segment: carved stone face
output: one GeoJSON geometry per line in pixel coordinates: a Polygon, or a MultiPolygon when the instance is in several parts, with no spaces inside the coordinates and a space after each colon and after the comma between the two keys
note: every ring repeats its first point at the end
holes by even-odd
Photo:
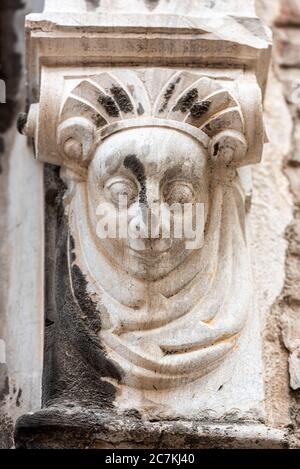
{"type": "Polygon", "coordinates": [[[192,252],[187,246],[187,238],[174,238],[174,230],[170,229],[170,236],[162,235],[165,221],[170,217],[172,229],[174,222],[174,213],[167,208],[175,204],[205,204],[205,222],[207,218],[209,194],[209,175],[206,152],[198,141],[192,137],[176,130],[164,128],[140,128],[122,131],[109,137],[99,146],[89,168],[88,183],[89,216],[95,231],[96,245],[105,255],[135,277],[154,280],[166,275],[183,262],[192,252]],[[121,216],[128,216],[128,236],[122,239],[118,237],[114,238],[100,239],[96,234],[96,228],[99,218],[99,208],[103,203],[108,209],[110,222],[121,216]],[[119,206],[120,196],[127,197],[128,204],[119,206]],[[136,237],[137,232],[143,235],[136,237]],[[146,219],[149,223],[147,230],[146,219]],[[148,227],[152,225],[152,232],[148,227]],[[161,211],[157,212],[159,205],[161,211]]]}

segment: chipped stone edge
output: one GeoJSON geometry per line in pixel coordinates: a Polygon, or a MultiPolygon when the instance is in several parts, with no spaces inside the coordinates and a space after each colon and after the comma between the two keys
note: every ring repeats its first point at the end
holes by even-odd
{"type": "Polygon", "coordinates": [[[52,407],[35,413],[22,416],[17,422],[15,437],[17,448],[33,449],[38,448],[80,448],[93,449],[114,448],[118,449],[131,448],[149,448],[153,449],[168,448],[200,449],[204,448],[265,449],[281,449],[290,447],[288,441],[289,434],[288,430],[275,429],[256,422],[233,423],[216,423],[204,421],[156,421],[152,422],[143,420],[137,415],[119,415],[112,411],[96,411],[75,408],[69,409],[58,407],[52,407]]]}

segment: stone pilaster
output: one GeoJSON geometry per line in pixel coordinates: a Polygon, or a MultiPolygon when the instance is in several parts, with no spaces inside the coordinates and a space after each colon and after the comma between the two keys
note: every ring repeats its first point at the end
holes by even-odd
{"type": "Polygon", "coordinates": [[[270,54],[270,32],[255,15],[254,2],[218,1],[140,1],[91,2],[70,0],[66,2],[48,1],[43,15],[30,15],[27,20],[27,36],[30,112],[20,120],[21,131],[34,140],[37,160],[45,163],[46,218],[45,261],[46,296],[45,353],[42,411],[19,419],[16,435],[18,447],[111,447],[169,447],[175,434],[174,446],[188,448],[211,446],[236,447],[282,447],[286,445],[286,432],[266,425],[260,317],[255,302],[249,243],[249,213],[251,202],[251,167],[260,162],[266,137],[262,111],[270,54]],[[171,204],[203,206],[203,236],[190,247],[191,238],[161,235],[169,218],[175,226],[176,217],[170,209],[171,204]],[[126,237],[101,237],[99,226],[104,205],[108,212],[107,223],[116,219],[120,230],[120,216],[127,215],[128,232],[126,237]],[[159,225],[156,237],[146,224],[147,215],[159,225]],[[127,206],[117,205],[117,197],[127,196],[127,206]],[[158,214],[153,210],[156,202],[165,202],[158,214]]]}

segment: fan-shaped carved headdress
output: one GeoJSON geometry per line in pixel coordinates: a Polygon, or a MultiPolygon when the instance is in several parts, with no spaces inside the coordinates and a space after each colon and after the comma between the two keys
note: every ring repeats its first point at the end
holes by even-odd
{"type": "Polygon", "coordinates": [[[58,142],[65,165],[72,162],[84,167],[88,166],[94,146],[110,135],[125,129],[141,127],[162,127],[173,128],[191,135],[199,141],[209,152],[211,158],[215,162],[237,167],[246,164],[245,159],[247,151],[243,114],[237,101],[230,91],[221,86],[216,80],[190,72],[176,72],[160,91],[157,97],[152,101],[145,86],[135,73],[122,80],[111,73],[103,72],[80,81],[69,94],[61,109],[58,131],[58,142]]]}

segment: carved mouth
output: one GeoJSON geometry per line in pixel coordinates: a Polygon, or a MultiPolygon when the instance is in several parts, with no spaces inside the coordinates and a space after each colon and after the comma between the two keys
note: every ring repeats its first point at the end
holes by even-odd
{"type": "Polygon", "coordinates": [[[153,264],[155,263],[162,258],[170,251],[172,246],[169,247],[169,248],[163,251],[153,250],[155,249],[141,250],[136,250],[130,247],[129,250],[130,251],[132,256],[142,260],[146,262],[147,263],[153,264]]]}

